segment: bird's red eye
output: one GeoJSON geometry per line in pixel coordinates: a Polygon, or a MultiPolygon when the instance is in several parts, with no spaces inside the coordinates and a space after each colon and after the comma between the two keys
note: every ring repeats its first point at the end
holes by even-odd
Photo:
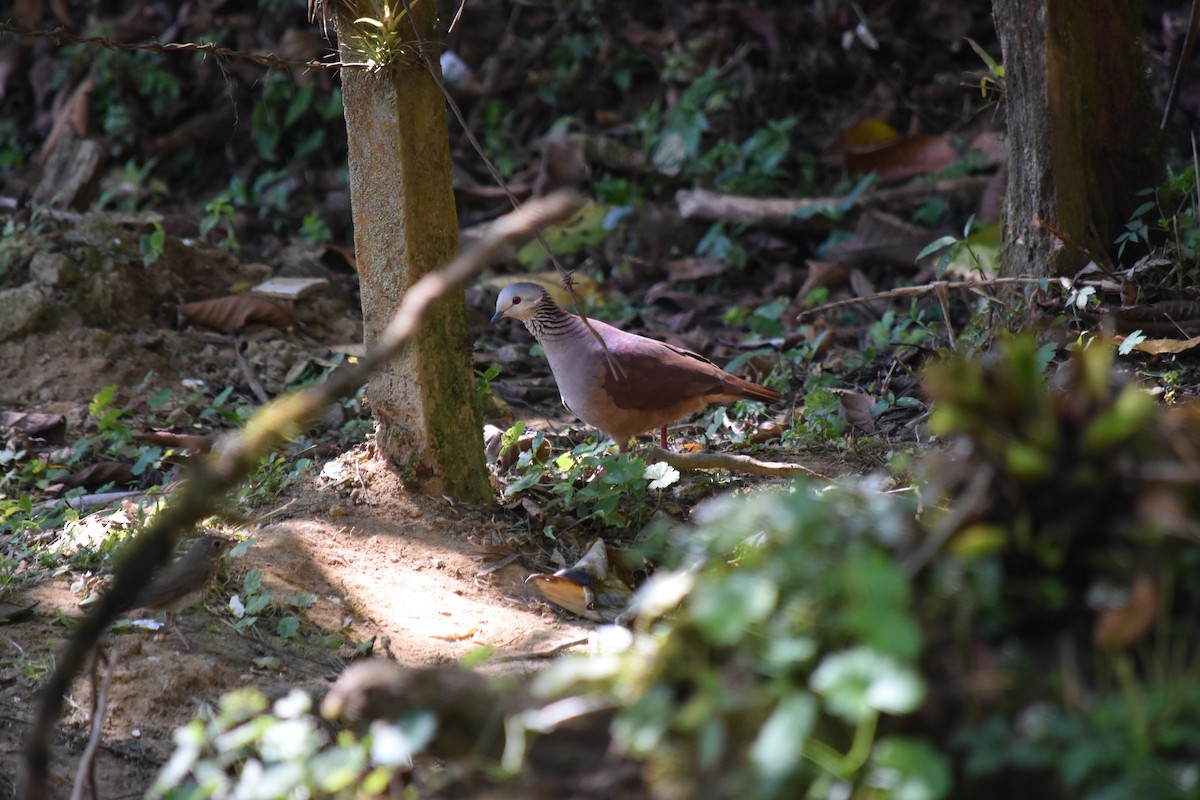
{"type": "Polygon", "coordinates": [[[522,298],[518,296],[516,296],[512,298],[511,305],[517,305],[521,303],[522,302],[522,298]]]}

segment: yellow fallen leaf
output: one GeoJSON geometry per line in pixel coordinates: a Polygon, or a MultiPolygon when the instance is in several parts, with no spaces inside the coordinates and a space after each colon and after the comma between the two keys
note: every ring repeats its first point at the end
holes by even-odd
{"type": "Polygon", "coordinates": [[[450,642],[467,640],[473,637],[478,631],[478,627],[473,627],[464,632],[445,634],[434,634],[432,638],[450,642]]]}
{"type": "MultiPolygon", "coordinates": [[[[1146,339],[1134,345],[1134,349],[1153,355],[1181,353],[1194,348],[1200,345],[1200,335],[1186,340],[1172,339],[1146,339]]],[[[1123,342],[1123,337],[1119,338],[1123,342]]]]}

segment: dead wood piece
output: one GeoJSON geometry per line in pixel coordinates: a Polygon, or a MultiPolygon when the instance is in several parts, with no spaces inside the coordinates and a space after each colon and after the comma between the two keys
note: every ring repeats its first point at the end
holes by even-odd
{"type": "Polygon", "coordinates": [[[781,477],[793,477],[803,475],[822,481],[830,481],[831,479],[800,464],[762,461],[749,456],[726,453],[675,453],[656,447],[651,447],[641,452],[643,457],[647,463],[664,462],[678,470],[696,471],[714,469],[723,469],[733,473],[742,474],[781,477]]]}
{"type": "Polygon", "coordinates": [[[864,192],[855,198],[833,197],[801,198],[756,198],[719,193],[706,190],[680,190],[675,197],[682,218],[704,221],[728,220],[741,224],[783,231],[813,231],[829,225],[824,215],[834,212],[840,213],[861,208],[891,206],[902,203],[919,203],[936,196],[956,195],[979,196],[990,179],[988,175],[980,175],[911,184],[895,188],[864,192]]]}
{"type": "Polygon", "coordinates": [[[238,295],[183,304],[179,308],[180,313],[193,324],[228,333],[238,332],[251,322],[260,322],[286,331],[295,325],[290,305],[251,295],[238,295]]]}

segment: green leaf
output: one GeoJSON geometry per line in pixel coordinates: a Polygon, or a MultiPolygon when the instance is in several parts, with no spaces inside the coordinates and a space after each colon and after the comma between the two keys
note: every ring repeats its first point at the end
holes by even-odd
{"type": "Polygon", "coordinates": [[[284,672],[285,666],[279,658],[274,656],[264,656],[252,659],[252,664],[258,669],[275,672],[284,672]]]}
{"type": "Polygon", "coordinates": [[[956,244],[960,241],[955,236],[947,235],[939,238],[928,244],[918,252],[914,260],[918,261],[938,251],[956,244]]]}
{"type": "Polygon", "coordinates": [[[539,484],[543,476],[542,470],[535,467],[532,468],[519,478],[506,486],[502,493],[503,497],[507,498],[539,484]]]}
{"type": "Polygon", "coordinates": [[[341,647],[343,643],[341,637],[335,634],[322,635],[314,636],[311,641],[318,646],[328,649],[337,649],[341,647]]]}
{"type": "Polygon", "coordinates": [[[866,782],[871,786],[884,790],[889,800],[939,800],[949,794],[952,784],[952,774],[944,756],[927,742],[910,738],[892,737],[878,741],[874,749],[866,782]]]}
{"type": "Polygon", "coordinates": [[[671,721],[676,712],[677,703],[670,690],[667,686],[658,683],[622,711],[612,725],[612,732],[615,740],[635,756],[649,754],[657,748],[671,721]]]}
{"type": "Polygon", "coordinates": [[[828,655],[811,675],[810,688],[824,700],[829,712],[853,724],[861,722],[876,712],[895,714],[909,713],[919,705],[923,696],[923,685],[917,672],[893,659],[866,647],[858,648],[828,655]]]}
{"type": "Polygon", "coordinates": [[[816,699],[806,692],[798,692],[784,697],[761,728],[750,750],[750,758],[756,769],[765,777],[771,780],[781,779],[795,771],[803,760],[804,741],[811,733],[816,722],[818,706],[816,699]]]}
{"type": "Polygon", "coordinates": [[[778,586],[764,575],[735,572],[715,581],[707,581],[696,586],[691,599],[690,610],[698,628],[712,641],[719,644],[732,644],[742,639],[750,625],[766,618],[775,608],[779,592],[778,586]]]}
{"type": "Polygon", "coordinates": [[[287,639],[295,636],[299,630],[300,624],[300,619],[295,616],[288,616],[279,620],[277,627],[277,635],[281,638],[287,639]]]}
{"type": "Polygon", "coordinates": [[[1123,356],[1132,352],[1136,346],[1147,340],[1142,330],[1138,329],[1128,334],[1121,343],[1118,348],[1118,353],[1123,356]]]}
{"type": "Polygon", "coordinates": [[[117,388],[116,384],[110,384],[99,391],[94,396],[88,408],[91,416],[98,417],[108,406],[111,402],[117,388]]]}
{"type": "Polygon", "coordinates": [[[366,752],[362,746],[338,746],[321,751],[308,760],[308,766],[319,789],[329,793],[336,793],[349,788],[366,765],[366,752]]]}
{"type": "Polygon", "coordinates": [[[263,611],[270,603],[271,591],[267,590],[249,597],[245,603],[245,613],[247,617],[256,615],[263,611]]]}
{"type": "Polygon", "coordinates": [[[262,572],[256,569],[252,569],[246,573],[243,583],[243,593],[248,596],[257,593],[261,587],[262,577],[262,572]]]}

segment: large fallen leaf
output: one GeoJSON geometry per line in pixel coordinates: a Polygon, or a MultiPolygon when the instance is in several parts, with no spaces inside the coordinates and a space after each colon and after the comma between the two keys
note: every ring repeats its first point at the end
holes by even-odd
{"type": "Polygon", "coordinates": [[[875,263],[882,262],[908,266],[914,264],[917,256],[927,244],[938,236],[939,232],[911,224],[893,215],[879,211],[872,210],[863,213],[858,219],[852,236],[836,243],[828,249],[828,258],[850,267],[869,262],[875,263]]]}
{"type": "Polygon", "coordinates": [[[82,487],[94,489],[107,484],[116,484],[121,485],[131,483],[136,479],[132,471],[131,464],[113,461],[93,464],[79,471],[60,479],[60,483],[69,488],[82,487]]]}
{"type": "Polygon", "coordinates": [[[945,137],[926,134],[916,134],[870,150],[846,152],[842,157],[843,165],[847,172],[864,174],[874,172],[883,182],[893,182],[938,171],[948,166],[957,159],[958,153],[945,137]]]}
{"type": "Polygon", "coordinates": [[[1187,337],[1200,335],[1200,303],[1186,300],[1171,300],[1108,310],[1102,312],[1113,317],[1116,330],[1121,333],[1129,333],[1138,329],[1149,335],[1164,337],[1173,335],[1187,337]]]}
{"type": "MultiPolygon", "coordinates": [[[[1172,354],[1177,354],[1194,348],[1200,344],[1200,336],[1187,339],[1145,339],[1133,345],[1133,349],[1153,355],[1172,354]]],[[[1118,336],[1113,339],[1118,344],[1125,338],[1118,336]]]]}
{"type": "Polygon", "coordinates": [[[188,303],[180,306],[180,313],[193,324],[228,333],[238,332],[251,322],[258,322],[284,330],[294,327],[291,305],[252,295],[237,295],[217,299],[188,303]]]}
{"type": "Polygon", "coordinates": [[[65,417],[61,414],[50,414],[13,411],[0,411],[0,428],[11,428],[19,431],[27,436],[57,441],[62,441],[65,430],[65,417]]]}

